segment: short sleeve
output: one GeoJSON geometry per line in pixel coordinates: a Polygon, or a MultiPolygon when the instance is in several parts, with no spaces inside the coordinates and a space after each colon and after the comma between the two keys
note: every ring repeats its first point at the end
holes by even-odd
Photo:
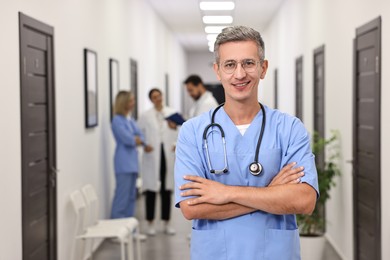
{"type": "Polygon", "coordinates": [[[205,177],[205,170],[203,166],[202,159],[200,152],[202,147],[199,148],[200,144],[197,143],[197,137],[199,134],[194,128],[190,121],[186,121],[182,126],[179,131],[179,133],[176,145],[176,157],[174,170],[175,180],[175,206],[179,208],[179,203],[183,200],[191,197],[184,197],[180,196],[181,191],[179,187],[188,181],[183,180],[183,176],[188,175],[194,175],[198,176],[205,177]]]}
{"type": "Polygon", "coordinates": [[[298,119],[294,117],[291,127],[290,131],[285,132],[284,138],[288,141],[284,144],[285,146],[282,162],[282,167],[287,164],[293,162],[297,162],[297,166],[303,166],[305,175],[301,179],[301,183],[307,183],[315,189],[317,193],[317,197],[319,196],[318,179],[314,156],[311,149],[310,144],[310,137],[302,122],[298,119]]]}

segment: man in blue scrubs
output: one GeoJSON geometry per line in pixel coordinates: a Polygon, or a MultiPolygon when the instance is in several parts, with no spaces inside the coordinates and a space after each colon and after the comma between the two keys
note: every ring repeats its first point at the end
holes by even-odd
{"type": "Polygon", "coordinates": [[[239,259],[248,260],[300,260],[299,235],[296,222],[295,214],[312,214],[318,194],[318,182],[314,159],[310,146],[310,136],[299,119],[258,103],[258,85],[266,75],[268,62],[264,57],[264,43],[259,33],[251,28],[240,26],[226,28],[218,35],[214,49],[215,60],[214,71],[224,87],[226,103],[215,114],[214,122],[221,126],[225,134],[226,148],[225,153],[220,128],[213,126],[206,133],[208,151],[205,149],[203,131],[211,122],[214,109],[184,123],[181,127],[176,149],[175,176],[175,194],[176,206],[180,208],[185,218],[192,220],[191,260],[235,260],[239,259]],[[260,175],[253,175],[248,168],[254,160],[259,139],[261,143],[258,160],[262,167],[260,175]],[[226,164],[228,170],[219,174],[211,173],[213,169],[224,169],[226,164]],[[263,138],[259,138],[262,126],[264,129],[263,138]]]}

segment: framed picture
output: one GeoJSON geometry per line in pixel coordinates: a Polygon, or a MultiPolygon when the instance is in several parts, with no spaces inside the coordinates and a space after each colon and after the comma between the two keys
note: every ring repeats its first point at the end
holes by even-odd
{"type": "Polygon", "coordinates": [[[165,94],[164,92],[165,96],[165,105],[167,106],[171,105],[169,103],[169,76],[167,72],[165,75],[165,94]]]}
{"type": "Polygon", "coordinates": [[[86,128],[94,127],[98,125],[98,101],[97,96],[98,92],[97,71],[97,52],[84,48],[84,66],[85,88],[85,120],[86,128]]]}
{"type": "Polygon", "coordinates": [[[119,91],[120,78],[119,77],[119,62],[116,60],[111,58],[110,60],[109,58],[109,71],[110,99],[110,119],[112,120],[114,113],[114,108],[115,100],[116,96],[119,91]]]}
{"type": "MultiPolygon", "coordinates": [[[[130,91],[132,91],[136,101],[140,100],[138,98],[138,70],[137,61],[133,59],[130,59],[130,91]]],[[[136,103],[132,115],[133,118],[137,120],[138,118],[138,107],[137,102],[136,103]]]]}

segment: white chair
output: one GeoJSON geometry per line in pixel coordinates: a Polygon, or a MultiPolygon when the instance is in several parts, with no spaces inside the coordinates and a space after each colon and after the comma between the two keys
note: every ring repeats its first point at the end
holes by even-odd
{"type": "MultiPolygon", "coordinates": [[[[71,193],[70,197],[74,211],[76,215],[75,234],[75,242],[73,248],[73,260],[83,260],[85,246],[83,241],[89,239],[93,240],[99,238],[117,238],[120,242],[121,260],[125,260],[125,245],[128,239],[132,239],[132,236],[127,228],[122,226],[110,227],[112,228],[94,225],[90,226],[86,226],[86,216],[87,206],[85,202],[82,193],[77,190],[71,193]],[[77,240],[81,240],[82,244],[79,246],[77,246],[77,240]]],[[[128,248],[128,255],[131,255],[132,251],[132,248],[128,248]]],[[[92,252],[91,254],[91,260],[92,258],[92,252]]]]}
{"type": "Polygon", "coordinates": [[[86,201],[88,205],[89,210],[88,214],[90,223],[99,227],[110,228],[126,227],[129,233],[128,248],[129,253],[128,256],[130,260],[133,260],[133,254],[134,256],[133,247],[133,241],[135,241],[136,252],[137,260],[141,260],[140,236],[139,233],[139,223],[137,219],[133,217],[116,219],[98,219],[99,205],[99,201],[96,192],[94,188],[91,184],[87,184],[81,189],[86,201]],[[133,236],[134,240],[132,238],[133,236]]]}

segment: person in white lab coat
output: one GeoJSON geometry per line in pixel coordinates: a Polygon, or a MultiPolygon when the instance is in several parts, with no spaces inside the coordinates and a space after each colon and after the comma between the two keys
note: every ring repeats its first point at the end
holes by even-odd
{"type": "Polygon", "coordinates": [[[202,79],[197,75],[190,75],[184,82],[185,85],[189,94],[195,101],[194,105],[189,109],[188,117],[191,118],[197,116],[214,108],[218,106],[218,103],[211,92],[207,90],[203,83],[202,79]]]}
{"type": "Polygon", "coordinates": [[[146,216],[149,226],[147,231],[148,235],[156,235],[156,230],[154,226],[156,195],[159,191],[161,198],[161,218],[164,223],[164,233],[174,235],[176,231],[169,225],[171,204],[171,197],[173,189],[173,171],[175,155],[175,145],[178,133],[175,126],[170,126],[165,118],[174,113],[173,109],[163,105],[163,101],[162,92],[156,88],[152,88],[149,93],[149,97],[154,107],[142,114],[139,119],[139,125],[147,140],[149,145],[153,146],[153,151],[143,153],[141,165],[142,186],[145,196],[146,212],[146,216]]]}

